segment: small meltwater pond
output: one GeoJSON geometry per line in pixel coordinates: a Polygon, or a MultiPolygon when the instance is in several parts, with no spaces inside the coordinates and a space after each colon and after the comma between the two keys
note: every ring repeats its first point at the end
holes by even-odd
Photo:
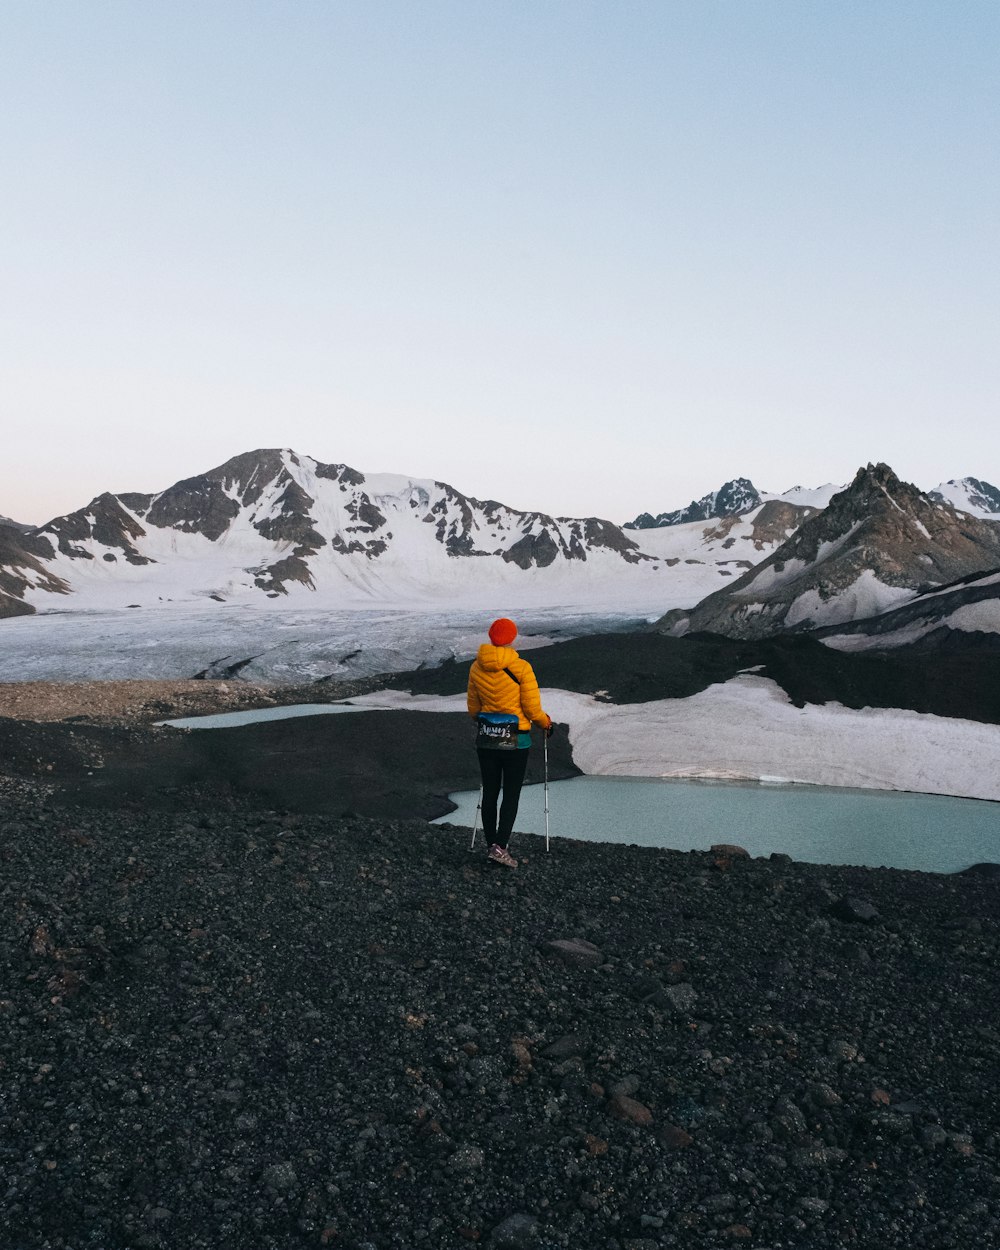
{"type": "Polygon", "coordinates": [[[379,710],[373,707],[346,703],[304,704],[191,717],[155,722],[159,726],[187,729],[220,729],[237,727],[252,724],[321,715],[379,710]]]}
{"type": "MultiPolygon", "coordinates": [[[[550,830],[557,853],[559,837],[685,850],[704,850],[719,842],[737,843],[755,857],[782,851],[797,860],[817,863],[880,866],[946,873],[962,870],[974,863],[1000,861],[1000,804],[942,796],[875,790],[844,789],[798,784],[769,784],[612,777],[583,777],[550,784],[550,830]]],[[[517,832],[544,833],[543,786],[535,785],[523,789],[512,846],[516,855],[517,832]]],[[[459,809],[441,820],[472,826],[478,800],[477,791],[449,795],[459,809]]]]}

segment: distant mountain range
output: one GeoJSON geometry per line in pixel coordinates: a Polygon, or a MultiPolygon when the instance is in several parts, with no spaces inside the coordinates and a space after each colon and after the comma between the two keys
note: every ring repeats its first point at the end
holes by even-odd
{"type": "MultiPolygon", "coordinates": [[[[726,482],[721,488],[693,501],[683,508],[653,515],[646,511],[622,527],[626,529],[642,529],[659,528],[692,522],[745,514],[769,500],[780,499],[791,503],[819,508],[826,506],[835,494],[845,489],[844,485],[838,486],[830,484],[812,489],[797,486],[779,495],[759,491],[749,479],[737,478],[726,482]]],[[[943,483],[928,493],[928,497],[937,501],[950,503],[956,508],[976,516],[1000,518],[1000,490],[976,478],[970,477],[943,483]]]]}
{"type": "Polygon", "coordinates": [[[360,472],[343,464],[325,464],[286,448],[250,451],[155,494],[103,494],[77,511],[35,528],[0,522],[0,618],[30,614],[38,610],[157,608],[173,603],[286,603],[319,608],[370,605],[496,605],[497,611],[560,604],[646,615],[662,630],[676,635],[702,631],[745,639],[816,630],[832,647],[851,648],[941,642],[948,634],[1000,634],[1000,576],[1000,490],[975,477],[950,481],[925,494],[901,480],[884,463],[861,468],[851,484],[768,494],[741,477],[675,513],[644,514],[626,529],[600,518],[562,518],[473,498],[440,481],[360,472]]]}
{"type": "Polygon", "coordinates": [[[181,481],[158,494],[102,494],[84,508],[26,532],[0,526],[0,616],[24,614],[52,604],[52,595],[72,596],[73,606],[143,606],[182,599],[265,599],[313,591],[320,606],[421,597],[444,601],[477,587],[507,603],[540,575],[546,585],[572,584],[585,595],[585,583],[614,581],[624,571],[658,571],[662,561],[645,553],[618,526],[598,518],[558,518],[469,497],[442,482],[391,475],[367,475],[343,464],[326,464],[288,449],[265,449],[239,455],[213,470],[181,481]]]}

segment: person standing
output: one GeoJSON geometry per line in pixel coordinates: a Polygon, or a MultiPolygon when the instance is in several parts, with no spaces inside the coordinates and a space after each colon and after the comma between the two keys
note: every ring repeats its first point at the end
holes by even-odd
{"type": "Polygon", "coordinates": [[[517,862],[507,849],[516,816],[531,743],[530,727],[535,723],[551,734],[552,720],[542,708],[539,687],[532,668],[511,645],[518,634],[516,624],[508,618],[499,618],[489,627],[489,642],[481,645],[470,669],[467,696],[468,713],[481,724],[477,747],[482,781],[482,815],[489,860],[516,869],[517,862]],[[498,815],[497,804],[502,788],[503,796],[498,815]]]}

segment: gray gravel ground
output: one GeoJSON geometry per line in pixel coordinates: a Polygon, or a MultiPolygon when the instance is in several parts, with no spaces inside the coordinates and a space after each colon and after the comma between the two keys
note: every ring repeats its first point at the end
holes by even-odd
{"type": "Polygon", "coordinates": [[[468,830],[414,823],[260,813],[142,814],[60,808],[22,782],[0,794],[0,1246],[5,1250],[185,1250],[197,1248],[564,1246],[634,1250],[735,1245],[762,1248],[923,1247],[929,1250],[1000,1244],[1000,1135],[997,878],[984,873],[949,877],[557,841],[548,857],[534,838],[514,847],[529,860],[514,873],[468,853],[468,830]]]}

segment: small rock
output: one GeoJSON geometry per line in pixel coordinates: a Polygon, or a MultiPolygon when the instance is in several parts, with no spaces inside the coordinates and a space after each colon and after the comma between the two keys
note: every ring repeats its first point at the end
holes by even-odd
{"type": "Polygon", "coordinates": [[[910,1117],[898,1115],[892,1112],[885,1111],[873,1113],[868,1120],[869,1125],[875,1133],[883,1136],[898,1137],[912,1131],[912,1121],[910,1117]]]}
{"type": "Polygon", "coordinates": [[[543,1057],[555,1060],[563,1059],[582,1054],[586,1046],[585,1040],[580,1034],[572,1033],[560,1037],[540,1052],[543,1057]]]}
{"type": "Polygon", "coordinates": [[[856,1060],[858,1055],[857,1047],[843,1039],[832,1039],[827,1046],[828,1053],[831,1057],[844,1062],[852,1062],[856,1060]]]}
{"type": "Polygon", "coordinates": [[[798,1106],[787,1097],[781,1097],[775,1103],[773,1108],[770,1122],[772,1127],[783,1134],[790,1137],[805,1133],[807,1127],[805,1118],[798,1106]]]}
{"type": "Polygon", "coordinates": [[[710,846],[710,853],[714,855],[723,856],[730,859],[739,858],[750,858],[749,852],[741,846],[736,844],[730,844],[721,843],[710,846]]]}
{"type": "Polygon", "coordinates": [[[975,1153],[975,1148],[972,1139],[969,1135],[958,1133],[950,1133],[948,1136],[949,1143],[956,1152],[962,1156],[969,1157],[975,1153]]]}
{"type": "Polygon", "coordinates": [[[851,896],[842,896],[828,908],[830,914],[836,918],[846,922],[873,924],[880,918],[876,908],[868,901],[851,896]]]}
{"type": "Polygon", "coordinates": [[[612,1097],[619,1096],[630,1097],[637,1092],[640,1087],[641,1083],[640,1077],[636,1074],[629,1074],[611,1086],[611,1093],[612,1097]]]}
{"type": "Polygon", "coordinates": [[[519,1068],[523,1070],[531,1069],[532,1065],[532,1060],[530,1052],[527,1046],[522,1041],[514,1041],[511,1046],[511,1052],[519,1068]]]}
{"type": "Polygon", "coordinates": [[[278,1192],[290,1192],[298,1187],[298,1179],[296,1171],[290,1162],[284,1161],[272,1165],[265,1170],[262,1175],[262,1182],[268,1189],[278,1192]]]}
{"type": "Polygon", "coordinates": [[[508,1250],[523,1250],[533,1244],[538,1234],[539,1223],[536,1217],[522,1213],[516,1213],[507,1217],[499,1224],[494,1227],[490,1236],[490,1245],[508,1250]]]}
{"type": "Polygon", "coordinates": [[[653,1115],[649,1108],[643,1104],[627,1096],[620,1094],[614,1094],[608,1104],[611,1112],[618,1119],[639,1125],[647,1125],[652,1123],[653,1115]]]}
{"type": "Polygon", "coordinates": [[[485,1159],[483,1150],[475,1145],[468,1144],[460,1146],[451,1156],[448,1162],[450,1169],[457,1172],[470,1172],[482,1169],[485,1159]]]}
{"type": "Polygon", "coordinates": [[[812,1196],[806,1196],[799,1199],[799,1207],[804,1211],[810,1214],[817,1215],[822,1215],[828,1210],[829,1206],[828,1202],[818,1197],[812,1196]]]}
{"type": "Polygon", "coordinates": [[[736,1205],[736,1199],[734,1195],[730,1193],[721,1193],[712,1195],[703,1200],[701,1204],[707,1213],[716,1214],[734,1209],[736,1205]]]}
{"type": "Polygon", "coordinates": [[[671,1149],[681,1149],[691,1145],[694,1139],[686,1130],[670,1123],[665,1123],[660,1129],[658,1136],[661,1144],[665,1147],[671,1149]]]}
{"type": "Polygon", "coordinates": [[[666,987],[664,992],[677,1015],[690,1015],[697,1001],[697,993],[689,982],[666,987]]]}
{"type": "Polygon", "coordinates": [[[673,959],[668,964],[664,973],[664,978],[668,984],[673,985],[679,984],[684,980],[687,973],[687,962],[682,959],[673,959]]]}
{"type": "Polygon", "coordinates": [[[813,1105],[828,1108],[842,1104],[842,1098],[831,1086],[825,1083],[815,1083],[809,1087],[809,1098],[813,1105]]]}
{"type": "Polygon", "coordinates": [[[817,1144],[794,1151],[791,1156],[793,1164],[797,1167],[806,1169],[827,1167],[833,1164],[843,1162],[847,1157],[846,1150],[839,1148],[817,1144]]]}
{"type": "Polygon", "coordinates": [[[603,962],[603,955],[595,945],[581,938],[554,939],[541,943],[543,952],[572,966],[583,967],[596,967],[603,962]]]}
{"type": "Polygon", "coordinates": [[[924,1145],[931,1147],[936,1147],[942,1145],[948,1140],[948,1133],[941,1125],[935,1124],[930,1124],[923,1128],[921,1134],[921,1139],[924,1145]]]}

